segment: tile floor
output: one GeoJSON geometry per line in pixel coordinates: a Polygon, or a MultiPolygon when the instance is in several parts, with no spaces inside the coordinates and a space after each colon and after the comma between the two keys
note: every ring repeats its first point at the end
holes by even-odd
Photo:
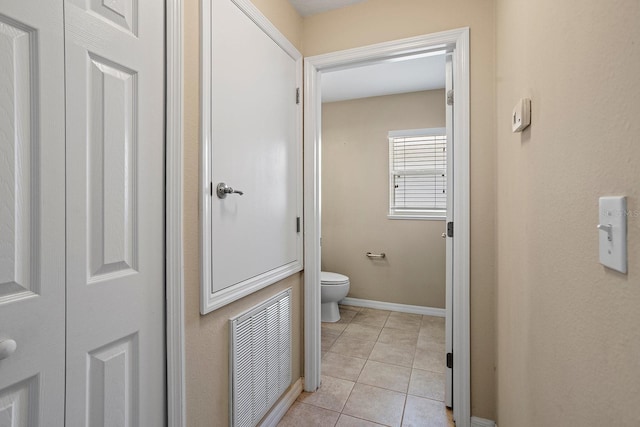
{"type": "Polygon", "coordinates": [[[322,385],[316,393],[303,393],[292,406],[280,423],[278,427],[298,427],[325,426],[330,427],[375,426],[410,427],[452,427],[451,413],[443,404],[445,383],[444,365],[445,353],[445,335],[443,318],[346,306],[340,306],[341,320],[335,323],[322,323],[322,385]]]}

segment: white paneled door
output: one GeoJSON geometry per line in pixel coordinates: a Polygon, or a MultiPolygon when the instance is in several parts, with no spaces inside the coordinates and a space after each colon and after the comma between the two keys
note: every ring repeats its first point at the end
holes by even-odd
{"type": "Polygon", "coordinates": [[[164,2],[128,0],[67,0],[65,4],[67,112],[67,382],[66,417],[68,426],[165,426],[164,261],[164,2]]]}
{"type": "Polygon", "coordinates": [[[64,118],[64,45],[62,0],[20,1],[0,0],[0,426],[62,426],[64,421],[65,263],[65,192],[64,159],[65,141],[64,118]]]}
{"type": "Polygon", "coordinates": [[[0,0],[0,427],[73,426],[162,426],[166,424],[164,221],[164,3],[133,0],[0,0]]]}
{"type": "Polygon", "coordinates": [[[302,211],[301,166],[301,107],[299,92],[302,68],[301,55],[248,0],[203,0],[203,162],[205,197],[202,201],[204,228],[203,314],[302,269],[302,236],[300,231],[302,211]],[[218,195],[216,189],[223,184],[237,191],[218,195]]]}
{"type": "Polygon", "coordinates": [[[243,196],[232,194],[220,200],[215,194],[212,200],[212,231],[213,287],[222,289],[296,261],[298,254],[298,236],[296,229],[299,199],[296,184],[298,160],[296,126],[298,106],[296,102],[296,85],[297,61],[277,44],[230,0],[214,0],[212,4],[212,114],[212,181],[215,187],[220,181],[243,192],[243,196]],[[238,51],[248,53],[238,56],[238,51]]]}

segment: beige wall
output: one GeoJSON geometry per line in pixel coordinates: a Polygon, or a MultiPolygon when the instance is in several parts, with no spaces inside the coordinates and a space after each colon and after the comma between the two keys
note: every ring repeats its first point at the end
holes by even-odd
{"type": "Polygon", "coordinates": [[[278,29],[298,50],[301,50],[301,41],[303,20],[297,12],[291,5],[288,0],[250,0],[278,29]]]}
{"type": "MultiPolygon", "coordinates": [[[[301,20],[291,9],[286,0],[255,0],[255,5],[307,56],[465,26],[471,27],[471,146],[472,214],[471,299],[472,415],[493,419],[495,413],[494,374],[494,252],[486,249],[494,246],[495,187],[494,106],[495,85],[494,54],[494,0],[374,0],[301,20]]],[[[185,303],[188,425],[196,426],[208,423],[226,426],[228,414],[227,331],[221,326],[227,318],[251,305],[252,301],[275,293],[284,285],[293,284],[297,295],[301,294],[302,277],[296,276],[283,285],[276,285],[206,316],[199,316],[198,225],[199,116],[199,0],[185,0],[185,131],[184,152],[185,180],[184,184],[185,268],[185,303]]],[[[301,353],[301,330],[296,330],[294,343],[301,353]]],[[[301,373],[300,358],[294,376],[301,373]]],[[[301,305],[297,305],[295,316],[300,316],[301,305]]]]}
{"type": "Polygon", "coordinates": [[[500,427],[557,426],[640,426],[640,207],[640,140],[640,77],[640,3],[636,0],[603,1],[497,0],[497,52],[498,224],[497,351],[498,419],[500,427]],[[609,271],[598,263],[598,197],[606,195],[628,195],[629,275],[609,271]],[[510,133],[510,113],[519,97],[532,98],[532,126],[521,134],[510,133]]]}
{"type": "Polygon", "coordinates": [[[495,415],[495,385],[494,362],[495,340],[494,330],[495,296],[495,200],[496,196],[495,171],[496,163],[495,140],[495,15],[494,0],[370,0],[353,6],[305,18],[303,24],[302,46],[304,55],[308,56],[466,26],[470,27],[471,142],[471,286],[471,409],[474,416],[493,419],[495,415]]]}
{"type": "MultiPolygon", "coordinates": [[[[185,64],[184,71],[185,87],[184,172],[184,264],[185,288],[186,402],[187,424],[194,427],[209,426],[228,426],[228,406],[228,365],[228,319],[288,287],[293,287],[293,377],[294,381],[302,375],[302,323],[302,274],[298,274],[204,316],[199,315],[199,260],[198,215],[199,132],[199,30],[200,26],[199,0],[184,0],[184,7],[184,46],[185,64]]],[[[262,11],[294,44],[299,46],[301,19],[286,0],[255,1],[262,11]]]]}
{"type": "Polygon", "coordinates": [[[389,150],[388,131],[446,126],[445,111],[445,94],[443,89],[322,104],[322,269],[348,275],[351,283],[349,296],[363,299],[440,308],[445,308],[445,240],[440,237],[445,228],[445,220],[391,220],[387,218],[389,206],[389,150]],[[370,260],[365,255],[367,251],[384,253],[388,256],[383,260],[370,260]]]}

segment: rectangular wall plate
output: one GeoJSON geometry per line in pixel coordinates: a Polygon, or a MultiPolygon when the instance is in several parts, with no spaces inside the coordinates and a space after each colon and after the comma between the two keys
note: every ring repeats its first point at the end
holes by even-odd
{"type": "Polygon", "coordinates": [[[606,266],[622,273],[627,273],[627,205],[625,196],[614,196],[612,197],[601,197],[599,200],[599,222],[598,226],[599,242],[599,259],[600,263],[606,266]]]}
{"type": "Polygon", "coordinates": [[[521,98],[516,105],[513,110],[512,117],[512,132],[520,132],[526,128],[530,125],[531,113],[531,100],[527,98],[521,98]]]}

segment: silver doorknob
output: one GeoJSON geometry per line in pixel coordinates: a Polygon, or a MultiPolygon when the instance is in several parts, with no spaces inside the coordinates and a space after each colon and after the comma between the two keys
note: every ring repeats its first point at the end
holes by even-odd
{"type": "Polygon", "coordinates": [[[10,339],[6,339],[1,341],[0,342],[0,360],[6,359],[14,353],[17,347],[17,344],[15,340],[10,339]]]}
{"type": "Polygon", "coordinates": [[[442,238],[446,238],[447,237],[446,233],[442,233],[441,236],[442,238]]]}
{"type": "Polygon", "coordinates": [[[222,182],[217,185],[216,189],[216,193],[218,197],[218,198],[222,199],[226,198],[227,194],[234,194],[243,195],[243,191],[235,190],[231,187],[227,185],[223,182],[222,182]]]}

